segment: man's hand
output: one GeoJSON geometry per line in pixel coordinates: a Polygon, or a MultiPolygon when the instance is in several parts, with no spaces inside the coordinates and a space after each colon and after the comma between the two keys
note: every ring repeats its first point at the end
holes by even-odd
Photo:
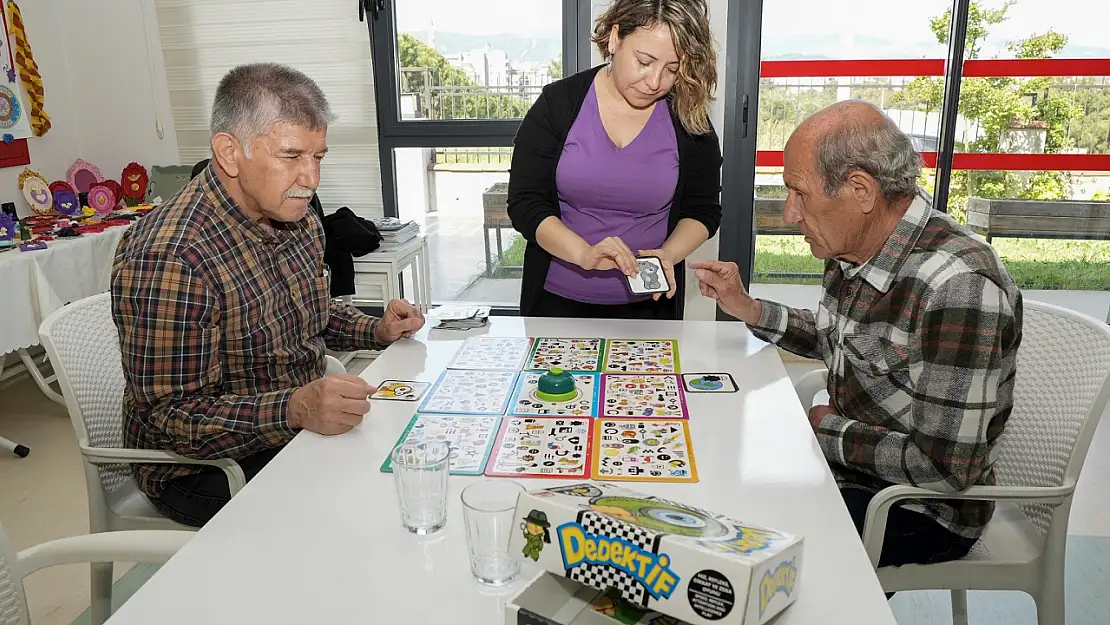
{"type": "Polygon", "coordinates": [[[584,270],[603,270],[618,269],[627,276],[635,276],[638,272],[635,256],[624,242],[618,237],[607,237],[596,244],[582,250],[577,264],[584,270]]]}
{"type": "Polygon", "coordinates": [[[358,377],[344,374],[334,374],[314,381],[294,391],[290,404],[290,410],[287,419],[289,426],[294,429],[304,429],[324,435],[335,435],[344,433],[359,425],[370,408],[369,398],[377,389],[358,377]]]}
{"type": "Polygon", "coordinates": [[[836,414],[834,409],[828,405],[814,405],[809,412],[809,421],[812,429],[815,431],[819,428],[820,424],[825,417],[832,414],[836,414]]]}
{"type": "Polygon", "coordinates": [[[669,299],[673,297],[676,293],[677,289],[674,273],[674,267],[675,261],[669,252],[663,249],[655,249],[653,250],[639,250],[639,256],[655,256],[659,258],[664,271],[667,282],[670,286],[670,290],[666,293],[653,293],[653,299],[657,301],[664,295],[669,299]]]}
{"type": "Polygon", "coordinates": [[[388,345],[403,337],[410,338],[424,326],[425,319],[422,313],[416,308],[404,300],[394,299],[389,302],[385,310],[384,314],[375,331],[375,339],[379,344],[388,345]]]}
{"type": "Polygon", "coordinates": [[[696,261],[690,263],[699,281],[699,288],[702,295],[715,299],[724,311],[748,324],[757,324],[762,311],[762,305],[750,296],[741,282],[738,267],[735,263],[718,261],[696,261]]]}

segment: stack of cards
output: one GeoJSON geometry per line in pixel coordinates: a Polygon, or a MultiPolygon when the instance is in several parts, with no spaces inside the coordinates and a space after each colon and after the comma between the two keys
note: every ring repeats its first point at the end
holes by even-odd
{"type": "Polygon", "coordinates": [[[490,306],[443,306],[432,311],[429,315],[440,320],[434,329],[455,330],[469,330],[487,326],[490,310],[490,306]]]}

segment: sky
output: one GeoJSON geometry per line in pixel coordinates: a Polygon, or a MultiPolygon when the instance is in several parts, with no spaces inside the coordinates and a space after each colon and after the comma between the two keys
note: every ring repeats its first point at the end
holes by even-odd
{"type": "MultiPolygon", "coordinates": [[[[849,56],[855,36],[868,36],[895,42],[902,40],[921,45],[933,44],[935,40],[928,28],[928,19],[943,13],[950,2],[941,0],[764,0],[764,38],[838,35],[839,43],[826,52],[827,56],[849,56]]],[[[436,30],[468,34],[489,34],[510,33],[559,38],[561,30],[561,0],[410,0],[397,5],[399,30],[406,32],[427,30],[434,16],[436,30]]],[[[1017,39],[1051,28],[1070,37],[1070,44],[1110,48],[1106,24],[1110,23],[1110,4],[1104,0],[1019,0],[1010,10],[1010,20],[994,28],[993,34],[1006,39],[1017,39]]],[[[982,5],[992,8],[1000,6],[1003,0],[981,0],[982,5]]],[[[712,7],[725,0],[711,0],[712,7]]]]}

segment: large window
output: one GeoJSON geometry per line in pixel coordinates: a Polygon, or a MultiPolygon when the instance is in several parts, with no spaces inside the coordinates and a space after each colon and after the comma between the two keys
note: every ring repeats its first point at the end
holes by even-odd
{"type": "Polygon", "coordinates": [[[587,0],[477,0],[465,4],[446,0],[368,2],[377,96],[385,214],[419,222],[428,238],[431,257],[433,302],[470,301],[512,307],[518,303],[524,243],[508,223],[505,202],[512,141],[521,120],[546,84],[577,71],[589,59],[583,24],[590,14],[587,0]]]}
{"type": "MultiPolygon", "coordinates": [[[[747,150],[754,152],[754,184],[727,198],[750,216],[751,234],[742,233],[723,255],[739,259],[756,292],[798,305],[811,306],[822,269],[794,227],[783,222],[782,149],[791,133],[808,114],[837,101],[858,97],[878,105],[910,137],[927,164],[920,184],[938,210],[944,210],[992,244],[1020,286],[1034,295],[1104,317],[1110,302],[1110,73],[1110,50],[1101,27],[1110,16],[1110,8],[1092,0],[1060,0],[1049,5],[1031,0],[924,0],[903,5],[893,13],[882,0],[853,1],[849,10],[829,11],[827,2],[796,0],[777,3],[740,0],[740,5],[761,8],[760,58],[738,45],[729,66],[739,75],[759,64],[755,140],[725,154],[726,161],[742,162],[747,150]],[[962,41],[952,41],[952,32],[967,33],[962,41]],[[1066,294],[1091,290],[1090,297],[1066,294]]],[[[741,88],[729,119],[742,120],[741,88]]]]}

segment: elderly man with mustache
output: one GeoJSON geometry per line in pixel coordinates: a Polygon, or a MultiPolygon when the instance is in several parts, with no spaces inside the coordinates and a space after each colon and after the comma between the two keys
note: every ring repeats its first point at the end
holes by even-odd
{"type": "MultiPolygon", "coordinates": [[[[321,88],[300,72],[276,64],[254,64],[234,68],[223,78],[216,93],[211,122],[212,161],[179,193],[134,225],[119,243],[112,274],[112,311],[119,333],[126,384],[123,409],[125,443],[131,448],[173,451],[196,460],[235,458],[249,481],[303,428],[326,436],[344,433],[358,425],[370,408],[366,398],[376,390],[358,377],[325,374],[325,350],[380,349],[422,328],[425,319],[418,310],[400,299],[389,302],[381,319],[331,301],[323,257],[324,227],[308,204],[320,181],[320,164],[326,153],[330,108],[321,88]]],[[[210,466],[140,464],[133,471],[142,490],[165,515],[187,525],[202,527],[231,498],[224,474],[210,466]]]]}

